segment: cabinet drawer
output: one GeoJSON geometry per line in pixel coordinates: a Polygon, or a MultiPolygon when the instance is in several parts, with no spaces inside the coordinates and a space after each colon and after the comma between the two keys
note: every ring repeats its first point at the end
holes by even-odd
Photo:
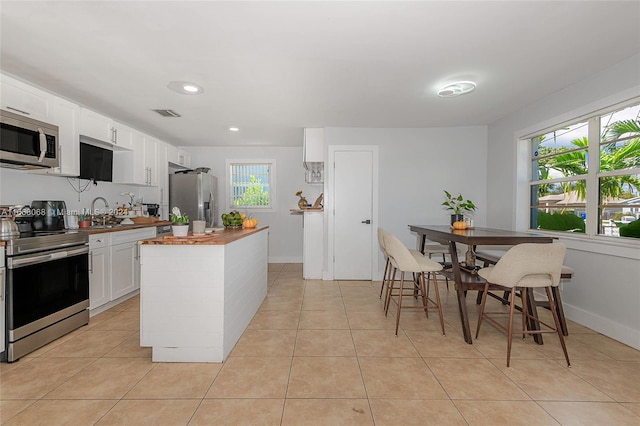
{"type": "Polygon", "coordinates": [[[120,231],[111,233],[111,244],[114,245],[146,239],[155,237],[155,227],[146,228],[124,231],[120,231]]]}
{"type": "Polygon", "coordinates": [[[111,244],[110,243],[109,233],[101,233],[103,234],[94,235],[90,235],[89,238],[89,243],[90,249],[94,249],[107,247],[111,244]]]}

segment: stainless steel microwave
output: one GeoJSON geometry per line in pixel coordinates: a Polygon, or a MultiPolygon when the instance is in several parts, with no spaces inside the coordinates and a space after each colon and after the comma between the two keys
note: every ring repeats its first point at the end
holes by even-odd
{"type": "Polygon", "coordinates": [[[22,169],[52,168],[59,166],[58,138],[58,127],[50,124],[4,110],[0,110],[0,166],[22,169]]]}

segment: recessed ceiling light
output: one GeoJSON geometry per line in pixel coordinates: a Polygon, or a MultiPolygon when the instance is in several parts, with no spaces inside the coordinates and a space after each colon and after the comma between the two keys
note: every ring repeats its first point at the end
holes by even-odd
{"type": "Polygon", "coordinates": [[[448,84],[441,88],[438,92],[438,96],[443,97],[454,97],[469,93],[476,89],[476,83],[471,81],[459,81],[452,83],[448,84]]]}
{"type": "Polygon", "coordinates": [[[190,82],[180,81],[171,81],[167,87],[171,90],[181,94],[185,94],[192,95],[204,93],[204,89],[196,84],[190,82]]]}
{"type": "Polygon", "coordinates": [[[229,127],[229,131],[234,132],[238,132],[240,129],[237,127],[229,127]]]}

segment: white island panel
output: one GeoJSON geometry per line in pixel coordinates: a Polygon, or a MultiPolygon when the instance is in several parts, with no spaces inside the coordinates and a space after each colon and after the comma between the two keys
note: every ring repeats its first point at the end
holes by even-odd
{"type": "Polygon", "coordinates": [[[265,230],[222,245],[198,245],[144,244],[140,247],[141,259],[141,345],[153,347],[153,362],[221,362],[227,357],[266,296],[267,288],[267,262],[268,234],[265,230]]]}

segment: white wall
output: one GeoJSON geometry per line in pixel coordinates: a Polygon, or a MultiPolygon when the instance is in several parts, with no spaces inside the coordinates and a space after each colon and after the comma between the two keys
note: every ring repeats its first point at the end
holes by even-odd
{"type": "MultiPolygon", "coordinates": [[[[30,205],[33,200],[64,200],[68,209],[73,210],[89,209],[94,198],[100,196],[106,198],[111,208],[128,203],[129,197],[119,195],[123,192],[134,192],[136,200],[141,199],[147,203],[154,203],[158,201],[156,188],[100,182],[96,185],[90,184],[84,192],[78,194],[74,189],[78,189],[78,179],[46,175],[33,174],[28,172],[6,168],[0,168],[0,205],[14,205],[19,204],[30,205]]],[[[101,201],[97,201],[96,208],[101,210],[104,206],[101,201]]],[[[88,180],[80,180],[81,187],[85,186],[88,180]]]]}
{"type": "MultiPolygon", "coordinates": [[[[527,198],[526,189],[527,173],[516,170],[517,151],[516,142],[518,136],[583,115],[636,96],[640,96],[640,54],[614,66],[608,69],[490,125],[488,131],[487,226],[517,229],[528,213],[525,205],[527,198]]],[[[595,238],[588,241],[584,238],[562,236],[561,241],[567,243],[569,249],[564,263],[576,270],[576,275],[572,280],[563,284],[563,297],[567,317],[623,342],[640,349],[640,245],[640,241],[626,242],[595,238]]]]}
{"type": "Polygon", "coordinates": [[[302,246],[303,240],[302,215],[294,215],[290,213],[290,209],[296,209],[299,198],[294,194],[301,189],[308,202],[312,203],[323,191],[323,185],[305,183],[305,173],[302,160],[302,147],[182,147],[187,151],[191,153],[192,167],[211,167],[210,173],[218,177],[218,186],[219,208],[220,214],[231,210],[226,201],[226,188],[229,183],[228,174],[225,168],[225,160],[230,159],[256,159],[260,160],[271,159],[276,159],[276,198],[277,208],[275,212],[269,213],[258,213],[254,215],[258,220],[260,225],[269,225],[269,262],[276,263],[302,263],[302,246]]]}
{"type": "MultiPolygon", "coordinates": [[[[450,224],[450,213],[441,204],[444,200],[444,189],[471,199],[479,207],[473,216],[475,226],[483,226],[486,222],[486,166],[487,130],[485,126],[420,129],[368,128],[324,128],[325,145],[377,145],[379,149],[379,223],[373,226],[379,226],[396,235],[410,248],[416,245],[417,236],[409,231],[408,225],[450,224]]],[[[384,264],[381,257],[378,263],[381,277],[384,264]]]]}
{"type": "MultiPolygon", "coordinates": [[[[486,221],[485,197],[487,132],[485,126],[472,127],[421,129],[402,129],[324,128],[325,150],[330,145],[378,145],[380,150],[379,225],[399,236],[407,245],[415,246],[416,236],[410,233],[407,226],[411,224],[449,224],[449,214],[441,205],[444,189],[454,192],[461,192],[478,205],[478,210],[474,217],[475,223],[481,227],[486,221]]],[[[302,148],[278,147],[182,147],[192,154],[192,167],[211,167],[210,173],[219,178],[219,196],[224,197],[228,181],[225,168],[225,159],[277,159],[277,176],[278,210],[273,213],[261,213],[256,215],[260,223],[270,227],[269,262],[302,262],[302,216],[290,214],[289,209],[297,207],[296,191],[301,189],[310,203],[324,190],[325,198],[332,196],[323,185],[309,185],[304,183],[304,170],[302,166],[302,148]]],[[[221,212],[228,211],[228,207],[221,205],[221,212]]],[[[325,219],[325,243],[327,229],[325,219]]]]}

